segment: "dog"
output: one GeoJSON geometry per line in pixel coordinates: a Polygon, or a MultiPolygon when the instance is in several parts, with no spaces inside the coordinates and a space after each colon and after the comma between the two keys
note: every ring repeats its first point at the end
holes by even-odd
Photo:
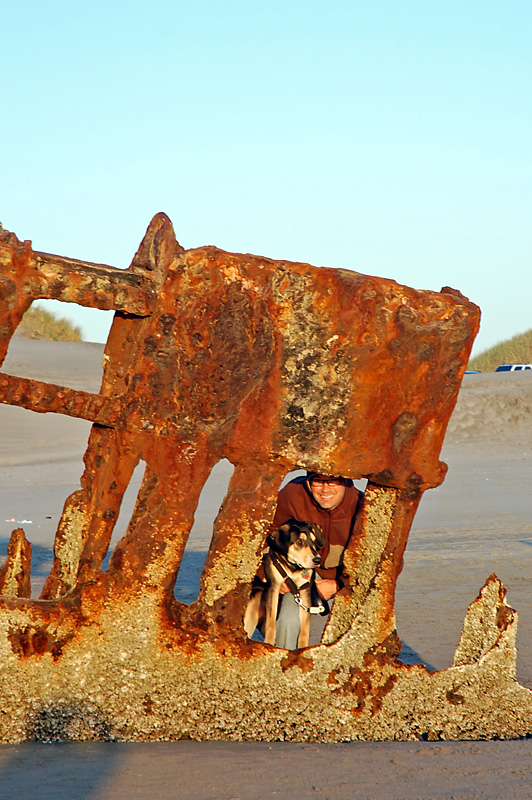
{"type": "Polygon", "coordinates": [[[270,533],[267,540],[269,550],[265,554],[262,561],[266,580],[256,577],[253,583],[251,597],[245,612],[244,627],[249,639],[264,616],[264,641],[268,644],[275,644],[276,622],[281,584],[286,582],[300,607],[300,617],[301,625],[298,640],[298,648],[308,646],[311,613],[327,613],[325,605],[312,606],[313,589],[315,569],[321,562],[318,551],[323,548],[325,542],[321,526],[292,519],[270,533]]]}

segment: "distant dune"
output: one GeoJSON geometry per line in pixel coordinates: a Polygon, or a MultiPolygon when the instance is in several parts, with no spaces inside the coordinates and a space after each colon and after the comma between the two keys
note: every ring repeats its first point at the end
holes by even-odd
{"type": "Polygon", "coordinates": [[[469,361],[469,368],[476,369],[486,372],[493,372],[498,365],[512,363],[528,363],[532,362],[532,328],[524,333],[518,334],[511,338],[495,345],[469,361]]]}
{"type": "Polygon", "coordinates": [[[463,439],[504,437],[512,441],[528,435],[529,439],[532,431],[532,371],[522,372],[484,373],[464,376],[457,404],[449,425],[447,437],[451,441],[459,441],[463,439]]]}

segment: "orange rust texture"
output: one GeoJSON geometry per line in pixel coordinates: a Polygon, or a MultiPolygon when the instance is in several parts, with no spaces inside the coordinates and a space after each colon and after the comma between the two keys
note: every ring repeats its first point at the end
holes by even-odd
{"type": "Polygon", "coordinates": [[[391,490],[368,483],[362,507],[356,518],[353,534],[344,552],[345,584],[336,599],[324,638],[327,643],[334,641],[353,624],[356,618],[362,611],[369,592],[377,592],[379,597],[379,612],[371,620],[374,643],[385,642],[395,631],[394,603],[397,578],[402,568],[404,552],[412,522],[421,496],[410,497],[408,491],[391,490]]]}
{"type": "MultiPolygon", "coordinates": [[[[153,219],[128,271],[33,252],[30,242],[19,243],[14,235],[0,229],[0,364],[18,322],[34,298],[49,297],[117,310],[105,353],[105,369],[100,393],[92,394],[0,374],[0,400],[40,412],[52,411],[93,420],[80,490],[67,499],[57,534],[53,567],[42,596],[35,624],[49,626],[51,613],[59,642],[80,623],[73,602],[84,619],[120,594],[121,602],[140,591],[158,594],[168,627],[198,635],[241,637],[233,646],[246,658],[252,645],[245,641],[241,623],[250,583],[261,556],[283,474],[297,467],[370,480],[370,485],[393,493],[395,512],[382,555],[382,640],[391,635],[395,584],[412,519],[421,492],[442,482],[446,469],[438,457],[479,322],[479,309],[456,291],[424,292],[358,273],[228,253],[211,246],[186,251],[177,243],[169,218],[160,213],[153,219]],[[173,588],[202,487],[214,465],[225,457],[235,465],[234,477],[216,522],[197,603],[188,608],[173,601],[173,588]],[[125,490],[139,460],[146,464],[144,481],[128,531],[116,547],[106,574],[101,570],[125,490]]],[[[348,583],[341,604],[355,604],[333,638],[344,632],[361,606],[348,583]]],[[[362,543],[369,534],[362,515],[356,539],[362,543]]],[[[354,542],[350,564],[356,569],[358,545],[354,542]]]]}

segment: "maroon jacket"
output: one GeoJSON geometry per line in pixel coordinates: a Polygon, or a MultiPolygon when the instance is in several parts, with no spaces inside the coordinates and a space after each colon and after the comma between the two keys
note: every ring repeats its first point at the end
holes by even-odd
{"type": "Polygon", "coordinates": [[[354,520],[359,503],[361,494],[354,486],[347,486],[344,498],[336,508],[329,510],[322,509],[316,502],[308,489],[305,476],[300,476],[289,483],[278,493],[278,501],[272,527],[276,528],[293,518],[300,521],[316,523],[320,525],[323,531],[325,540],[325,548],[321,551],[322,565],[316,569],[319,575],[323,578],[339,580],[341,575],[341,558],[353,528],[354,520]]]}

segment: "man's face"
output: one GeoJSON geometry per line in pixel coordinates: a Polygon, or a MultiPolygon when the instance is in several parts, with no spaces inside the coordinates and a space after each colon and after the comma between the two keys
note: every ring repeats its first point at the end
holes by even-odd
{"type": "Polygon", "coordinates": [[[308,482],[311,493],[315,500],[323,509],[330,510],[337,507],[342,501],[345,495],[345,487],[343,483],[340,479],[319,475],[308,482]]]}

